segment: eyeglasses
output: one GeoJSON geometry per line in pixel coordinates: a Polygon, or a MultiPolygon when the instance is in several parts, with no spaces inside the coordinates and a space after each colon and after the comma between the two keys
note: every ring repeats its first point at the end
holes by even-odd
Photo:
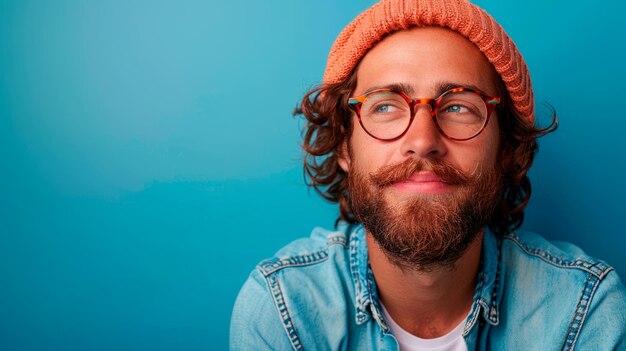
{"type": "Polygon", "coordinates": [[[414,118],[419,104],[426,104],[430,106],[433,120],[441,134],[449,139],[457,141],[463,141],[471,139],[480,134],[487,124],[492,111],[500,104],[500,98],[487,96],[478,91],[468,88],[460,87],[446,91],[436,98],[422,98],[412,99],[401,92],[386,88],[373,90],[365,94],[348,100],[349,107],[357,114],[360,124],[367,134],[378,140],[385,141],[397,140],[407,132],[414,118]]]}

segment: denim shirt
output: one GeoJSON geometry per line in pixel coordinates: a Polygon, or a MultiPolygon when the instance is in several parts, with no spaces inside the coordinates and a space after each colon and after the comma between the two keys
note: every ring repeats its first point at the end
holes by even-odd
{"type": "MultiPolygon", "coordinates": [[[[472,305],[464,327],[463,336],[469,350],[626,350],[626,291],[612,267],[588,256],[576,246],[566,243],[552,243],[535,234],[518,232],[499,237],[485,229],[480,269],[472,305]]],[[[236,301],[231,321],[230,350],[398,350],[398,344],[381,311],[373,275],[369,265],[364,228],[359,225],[341,225],[336,232],[316,228],[310,238],[297,240],[280,250],[274,257],[260,263],[246,281],[236,301]]]]}

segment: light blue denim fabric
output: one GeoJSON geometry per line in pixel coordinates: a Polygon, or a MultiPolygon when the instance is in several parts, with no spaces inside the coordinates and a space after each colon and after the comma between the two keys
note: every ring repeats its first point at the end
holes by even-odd
{"type": "MultiPolygon", "coordinates": [[[[552,243],[533,233],[516,233],[499,238],[487,230],[484,235],[482,260],[472,307],[466,322],[463,334],[469,350],[626,350],[626,290],[613,269],[603,262],[590,257],[577,247],[567,243],[552,243]]],[[[231,321],[230,350],[398,350],[397,342],[382,315],[372,273],[369,268],[365,236],[363,227],[342,225],[335,232],[316,228],[310,238],[295,241],[279,251],[274,258],[261,262],[246,281],[236,301],[231,321]]]]}

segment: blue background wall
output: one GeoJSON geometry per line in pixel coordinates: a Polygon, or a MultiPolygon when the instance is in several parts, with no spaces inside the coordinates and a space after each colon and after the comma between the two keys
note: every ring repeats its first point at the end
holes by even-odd
{"type": "MultiPolygon", "coordinates": [[[[0,348],[4,350],[172,350],[226,349],[230,313],[237,291],[256,262],[295,238],[307,235],[313,226],[331,226],[337,211],[303,186],[298,145],[301,121],[289,115],[301,95],[321,79],[327,53],[340,29],[374,1],[184,1],[0,1],[0,348]]],[[[525,55],[532,73],[538,102],[548,101],[558,109],[562,125],[558,132],[541,140],[541,149],[532,174],[536,194],[529,207],[525,227],[555,239],[571,241],[614,265],[623,276],[626,272],[624,229],[626,161],[624,154],[626,57],[621,24],[624,9],[618,0],[603,1],[592,7],[569,1],[482,1],[478,2],[505,26],[525,55]]]]}

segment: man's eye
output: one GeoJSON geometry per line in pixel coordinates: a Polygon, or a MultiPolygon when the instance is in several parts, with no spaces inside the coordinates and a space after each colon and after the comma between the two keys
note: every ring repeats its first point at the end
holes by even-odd
{"type": "Polygon", "coordinates": [[[376,107],[375,112],[380,113],[382,113],[389,112],[392,107],[389,105],[380,105],[376,107]]]}
{"type": "Polygon", "coordinates": [[[374,111],[376,113],[388,113],[397,111],[398,109],[397,107],[391,104],[380,104],[375,106],[374,111]]]}
{"type": "Polygon", "coordinates": [[[469,112],[467,108],[467,107],[460,105],[452,105],[445,108],[445,112],[456,113],[460,113],[469,112]]]}

